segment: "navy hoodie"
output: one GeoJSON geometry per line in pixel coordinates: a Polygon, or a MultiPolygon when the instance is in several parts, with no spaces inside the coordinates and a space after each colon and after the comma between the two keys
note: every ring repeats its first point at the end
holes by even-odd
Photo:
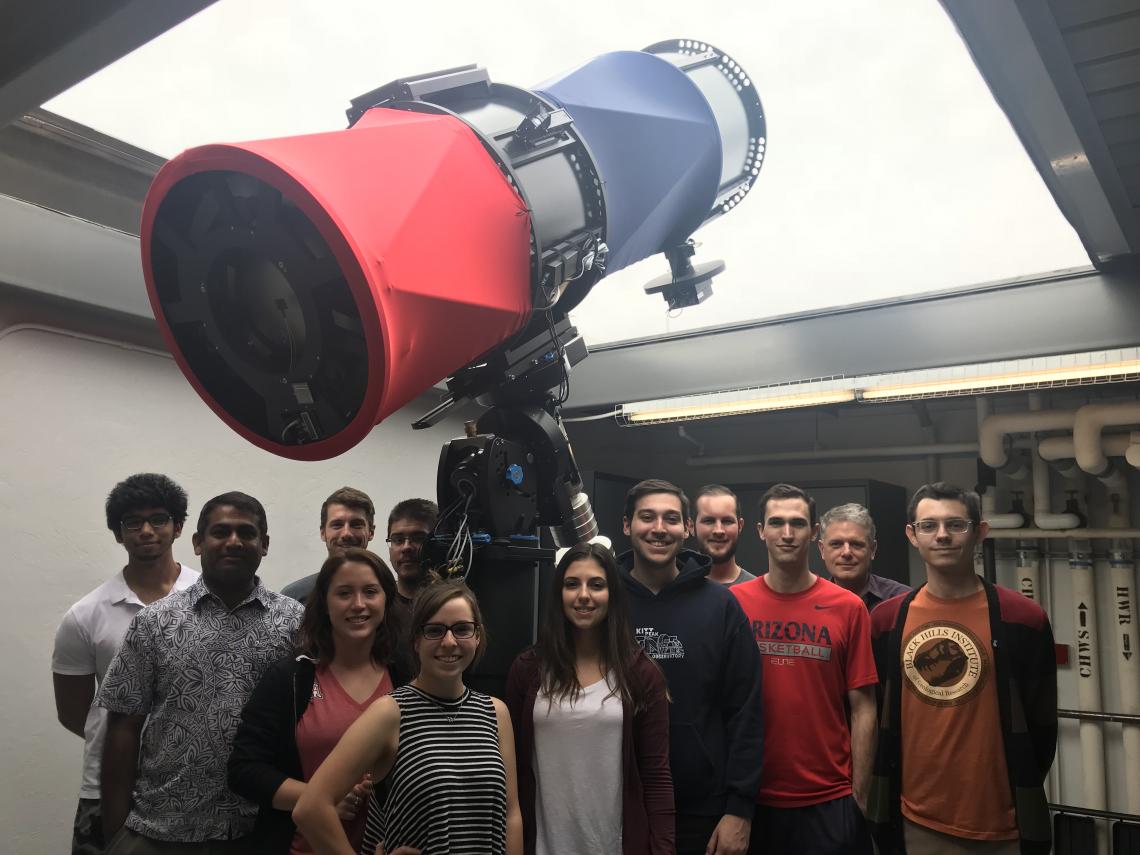
{"type": "Polygon", "coordinates": [[[757,646],[742,609],[726,588],[705,578],[711,569],[711,558],[690,550],[682,550],[677,559],[679,575],[656,595],[632,577],[633,552],[624,553],[618,560],[629,597],[631,621],[639,644],[662,668],[670,693],[670,758],[677,814],[752,817],[761,777],[763,749],[761,670],[757,646]]]}

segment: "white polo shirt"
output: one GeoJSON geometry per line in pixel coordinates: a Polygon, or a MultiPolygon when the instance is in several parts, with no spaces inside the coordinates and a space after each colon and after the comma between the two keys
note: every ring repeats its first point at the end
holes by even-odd
{"type": "MultiPolygon", "coordinates": [[[[121,644],[132,619],[145,606],[127,584],[121,570],[117,574],[74,604],[65,614],[57,631],[52,658],[52,673],[69,676],[95,675],[98,683],[102,683],[106,672],[121,644]]],[[[93,703],[86,718],[83,772],[79,796],[83,799],[100,799],[100,764],[106,724],[106,711],[93,703]]],[[[187,589],[198,580],[200,572],[180,564],[180,572],[171,591],[187,589]]]]}

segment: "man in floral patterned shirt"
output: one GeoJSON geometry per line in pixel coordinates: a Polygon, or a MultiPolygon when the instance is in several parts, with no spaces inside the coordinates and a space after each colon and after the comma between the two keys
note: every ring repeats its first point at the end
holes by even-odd
{"type": "Polygon", "coordinates": [[[147,855],[170,852],[186,855],[217,855],[244,851],[241,839],[253,829],[257,806],[233,794],[226,785],[226,765],[242,708],[267,667],[289,653],[303,612],[299,603],[264,588],[255,574],[269,543],[265,511],[258,499],[233,491],[211,499],[202,509],[193,539],[194,550],[201,560],[202,574],[197,583],[138,612],[100,688],[98,703],[109,712],[103,759],[101,788],[107,855],[147,855]]]}

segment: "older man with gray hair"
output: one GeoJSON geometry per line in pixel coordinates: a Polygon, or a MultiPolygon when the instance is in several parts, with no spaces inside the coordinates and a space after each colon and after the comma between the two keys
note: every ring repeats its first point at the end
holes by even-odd
{"type": "Polygon", "coordinates": [[[877,546],[875,524],[868,510],[857,503],[848,503],[830,509],[820,519],[819,547],[822,558],[833,582],[860,597],[869,611],[882,601],[911,590],[908,586],[892,579],[872,574],[870,570],[877,546]]]}

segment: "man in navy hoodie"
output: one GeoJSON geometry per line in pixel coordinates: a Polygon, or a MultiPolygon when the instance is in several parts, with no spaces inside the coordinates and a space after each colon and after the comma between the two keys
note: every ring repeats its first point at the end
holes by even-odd
{"type": "Polygon", "coordinates": [[[760,780],[763,751],[762,698],[758,650],[742,609],[726,588],[707,579],[712,559],[682,547],[690,529],[689,501],[681,489],[665,480],[646,480],[636,485],[627,493],[623,524],[634,548],[619,559],[630,602],[631,621],[639,643],[663,670],[672,699],[670,707],[670,761],[674,783],[676,812],[676,850],[679,855],[743,855],[748,849],[751,822],[760,780]]]}

